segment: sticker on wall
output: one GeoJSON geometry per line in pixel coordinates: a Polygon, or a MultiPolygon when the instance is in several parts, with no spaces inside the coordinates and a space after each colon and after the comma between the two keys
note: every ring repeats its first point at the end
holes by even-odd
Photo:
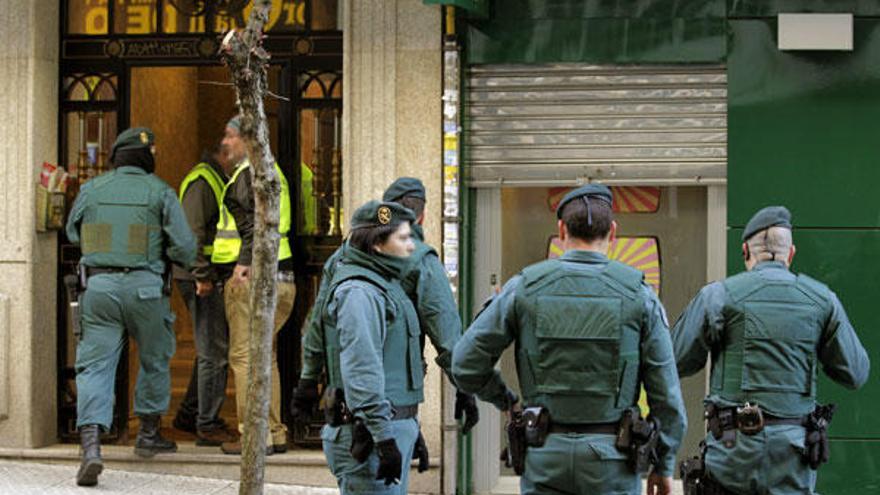
{"type": "MultiPolygon", "coordinates": [[[[618,213],[654,213],[658,211],[660,202],[661,191],[660,187],[648,186],[611,186],[613,201],[613,212],[618,213]]],[[[551,211],[555,212],[559,203],[566,194],[574,188],[565,187],[548,188],[548,205],[551,211]]]]}
{"type": "MultiPolygon", "coordinates": [[[[628,265],[643,272],[645,276],[646,283],[652,287],[656,294],[660,295],[661,277],[659,246],[656,237],[618,237],[609,248],[609,258],[628,265]]],[[[560,257],[564,252],[561,242],[557,236],[552,236],[549,241],[547,253],[547,259],[554,259],[560,257]]]]}

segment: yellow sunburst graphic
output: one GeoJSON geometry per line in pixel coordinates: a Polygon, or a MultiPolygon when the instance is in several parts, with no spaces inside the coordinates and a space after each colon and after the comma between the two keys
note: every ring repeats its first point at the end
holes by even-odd
{"type": "MultiPolygon", "coordinates": [[[[609,258],[628,265],[643,272],[645,276],[645,280],[659,296],[661,283],[660,259],[658,243],[656,237],[618,237],[609,248],[609,258]]],[[[552,236],[548,244],[547,259],[554,259],[560,257],[564,252],[561,241],[556,236],[552,236]]]]}

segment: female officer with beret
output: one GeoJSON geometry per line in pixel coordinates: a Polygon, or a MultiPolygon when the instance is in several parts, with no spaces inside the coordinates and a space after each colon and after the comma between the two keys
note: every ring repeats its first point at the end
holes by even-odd
{"type": "Polygon", "coordinates": [[[341,494],[405,494],[407,490],[408,463],[418,434],[417,409],[423,398],[423,371],[420,352],[418,317],[412,303],[401,287],[400,280],[405,275],[414,245],[411,236],[411,225],[415,218],[410,210],[396,203],[372,201],[355,211],[349,242],[330,284],[329,295],[321,310],[328,382],[325,394],[325,412],[328,422],[322,430],[323,447],[330,468],[337,480],[341,494]]]}

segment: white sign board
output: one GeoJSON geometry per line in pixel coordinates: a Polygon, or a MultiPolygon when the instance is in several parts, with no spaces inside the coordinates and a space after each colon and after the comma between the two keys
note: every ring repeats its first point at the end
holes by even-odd
{"type": "Polygon", "coordinates": [[[783,50],[834,50],[853,51],[853,14],[815,14],[793,13],[779,13],[778,18],[778,49],[783,50]]]}

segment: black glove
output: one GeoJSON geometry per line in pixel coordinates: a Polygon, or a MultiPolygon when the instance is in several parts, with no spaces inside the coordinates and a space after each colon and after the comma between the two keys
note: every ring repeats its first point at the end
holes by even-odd
{"type": "Polygon", "coordinates": [[[419,435],[414,447],[412,458],[418,460],[417,472],[421,473],[427,471],[429,468],[429,452],[423,436],[420,431],[419,435]]]}
{"type": "Polygon", "coordinates": [[[402,476],[402,457],[400,452],[394,439],[388,439],[375,444],[376,451],[379,459],[379,464],[376,479],[385,481],[385,485],[399,484],[402,476]]]}
{"type": "Polygon", "coordinates": [[[454,416],[456,420],[461,420],[464,416],[464,424],[461,429],[462,434],[468,434],[479,420],[479,413],[476,401],[473,395],[467,394],[460,392],[456,392],[455,409],[454,416]]]}
{"type": "Polygon", "coordinates": [[[293,419],[297,421],[305,421],[313,415],[315,406],[319,401],[319,397],[316,380],[310,379],[301,379],[293,391],[290,407],[293,419]]]}

